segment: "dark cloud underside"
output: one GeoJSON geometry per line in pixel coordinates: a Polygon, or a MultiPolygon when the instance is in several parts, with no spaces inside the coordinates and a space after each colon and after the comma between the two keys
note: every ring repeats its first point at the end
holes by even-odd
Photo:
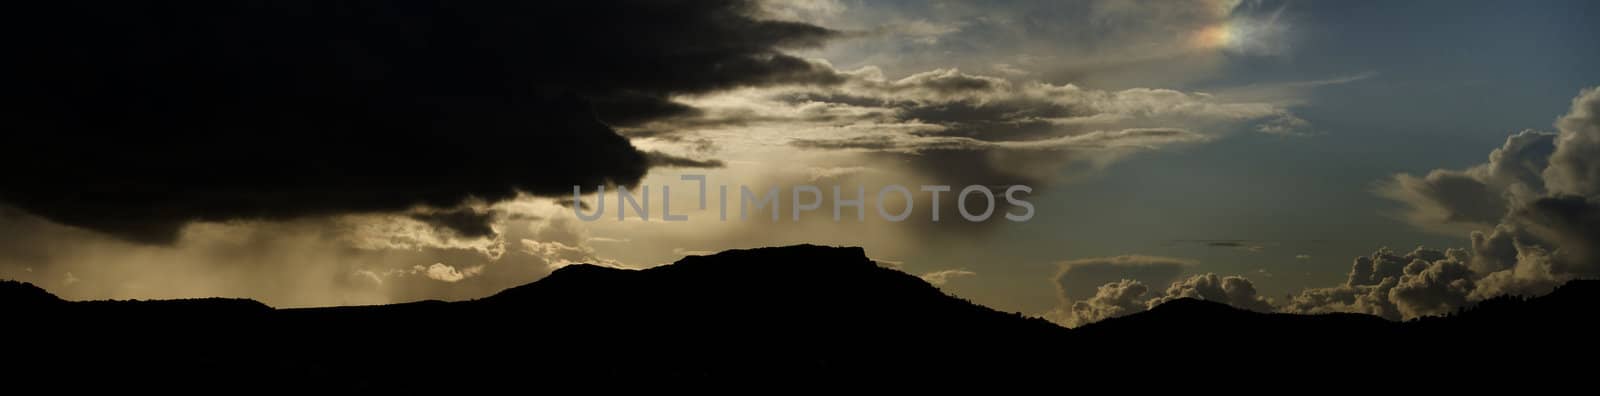
{"type": "Polygon", "coordinates": [[[650,151],[645,153],[652,166],[660,167],[681,168],[720,168],[724,166],[723,161],[712,159],[697,159],[678,156],[657,151],[650,151]]]}
{"type": "MultiPolygon", "coordinates": [[[[756,20],[747,1],[444,2],[355,1],[193,2],[50,1],[10,4],[1,24],[10,43],[4,69],[6,135],[0,201],[53,220],[145,242],[169,242],[188,220],[271,219],[359,212],[401,211],[414,206],[455,207],[471,197],[495,202],[518,193],[561,194],[575,184],[637,183],[654,161],[608,126],[694,111],[666,100],[669,95],[765,84],[830,82],[837,78],[830,69],[781,53],[778,49],[818,46],[836,33],[813,25],[756,20]]],[[[486,229],[461,226],[468,235],[486,229]]]]}

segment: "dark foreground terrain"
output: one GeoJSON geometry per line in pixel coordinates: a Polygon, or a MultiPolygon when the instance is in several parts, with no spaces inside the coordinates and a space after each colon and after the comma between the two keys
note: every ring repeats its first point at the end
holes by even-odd
{"type": "Polygon", "coordinates": [[[549,385],[636,387],[764,382],[769,390],[875,382],[923,388],[951,384],[1039,387],[1052,390],[1123,388],[1140,391],[1192,388],[1226,392],[1226,387],[1292,383],[1317,388],[1415,387],[1432,389],[1521,384],[1564,386],[1591,382],[1600,330],[1594,316],[1600,282],[1575,281],[1542,298],[1491,300],[1458,315],[1395,324],[1372,316],[1261,314],[1198,300],[1177,300],[1143,313],[1068,330],[1039,319],[1000,312],[947,295],[914,276],[876,265],[858,248],[797,246],[730,251],[636,272],[580,264],[563,268],[544,279],[479,300],[458,302],[431,301],[381,306],[278,310],[251,300],[223,299],[67,302],[26,283],[0,283],[5,366],[3,387],[63,391],[103,389],[321,392],[343,389],[421,393],[505,390],[533,394],[549,385]]]}

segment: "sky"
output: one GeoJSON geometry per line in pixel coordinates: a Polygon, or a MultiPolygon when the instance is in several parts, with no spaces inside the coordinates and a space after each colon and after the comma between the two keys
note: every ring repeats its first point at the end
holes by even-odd
{"type": "Polygon", "coordinates": [[[22,61],[7,66],[9,133],[0,202],[0,278],[30,281],[68,299],[247,297],[281,308],[481,298],[576,262],[639,269],[725,249],[804,243],[863,246],[871,257],[981,304],[1074,325],[1134,312],[1175,297],[1200,297],[1260,311],[1369,313],[1397,320],[1442,313],[1498,294],[1538,294],[1565,280],[1600,276],[1600,159],[1599,28],[1588,20],[1600,7],[1589,1],[958,1],[719,0],[692,2],[598,1],[572,5],[519,2],[383,4],[341,9],[291,1],[265,9],[56,4],[26,6],[6,28],[25,34],[22,61]],[[679,222],[616,216],[618,186],[648,189],[654,206],[667,188],[679,222]],[[965,222],[950,201],[970,184],[996,188],[995,218],[965,222]],[[779,189],[781,219],[736,216],[740,189],[779,189]],[[907,221],[887,222],[870,205],[888,184],[915,192],[907,221]],[[832,186],[868,194],[865,220],[831,220],[832,186]],[[795,186],[819,186],[820,209],[792,218],[795,186]],[[1005,200],[1005,187],[1027,185],[1032,218],[1012,222],[999,216],[1025,210],[1005,200]],[[935,223],[921,185],[953,185],[935,223]],[[696,184],[683,175],[705,176],[712,202],[700,210],[696,184]],[[730,188],[729,220],[718,219],[717,186],[730,188]],[[597,220],[576,217],[598,206],[608,210],[597,220]]]}

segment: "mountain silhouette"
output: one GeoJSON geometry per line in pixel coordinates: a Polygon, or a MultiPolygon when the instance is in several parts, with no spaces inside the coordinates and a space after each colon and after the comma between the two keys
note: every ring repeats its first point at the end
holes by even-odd
{"type": "Polygon", "coordinates": [[[244,299],[67,302],[23,282],[0,283],[0,316],[5,316],[9,386],[23,388],[270,391],[347,390],[404,393],[451,393],[541,389],[551,385],[583,385],[591,388],[727,385],[757,381],[808,388],[863,383],[932,386],[948,383],[999,385],[1042,384],[1054,380],[1136,386],[1141,390],[1172,389],[1224,380],[1322,378],[1332,381],[1360,375],[1448,377],[1476,372],[1578,379],[1586,364],[1557,365],[1565,359],[1593,360],[1597,327],[1593,322],[1600,281],[1574,281],[1541,298],[1497,298],[1455,315],[1400,323],[1358,314],[1305,315],[1256,313],[1213,302],[1181,298],[1144,312],[1068,330],[1037,318],[1001,312],[949,295],[915,276],[875,264],[861,249],[804,245],[721,252],[639,271],[580,264],[559,268],[544,279],[477,300],[453,302],[429,301],[377,306],[281,309],[244,299]]]}
{"type": "Polygon", "coordinates": [[[0,280],[0,309],[9,310],[29,310],[51,308],[65,302],[61,299],[43,289],[29,283],[6,280],[0,280]]]}

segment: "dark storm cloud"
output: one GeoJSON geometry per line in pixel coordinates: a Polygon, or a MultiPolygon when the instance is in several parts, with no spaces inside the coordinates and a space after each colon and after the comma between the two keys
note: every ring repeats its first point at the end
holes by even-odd
{"type": "Polygon", "coordinates": [[[490,225],[497,214],[490,211],[479,211],[467,208],[453,210],[421,212],[408,215],[411,219],[419,221],[439,229],[450,230],[459,236],[468,238],[493,237],[496,233],[490,225]]]}
{"type": "Polygon", "coordinates": [[[605,95],[595,97],[595,104],[599,108],[598,116],[612,125],[636,125],[650,120],[670,118],[692,117],[701,114],[698,110],[686,105],[674,102],[662,95],[654,95],[635,92],[621,92],[605,95]]]}
{"type": "Polygon", "coordinates": [[[657,151],[648,151],[646,156],[652,166],[660,167],[683,168],[720,168],[724,166],[723,161],[712,159],[696,159],[678,156],[673,155],[657,151]]]}
{"type": "MultiPolygon", "coordinates": [[[[2,110],[9,128],[1,158],[0,201],[53,220],[143,242],[171,242],[182,225],[193,220],[277,219],[359,212],[399,211],[418,206],[455,207],[469,198],[495,202],[522,192],[545,195],[566,193],[573,184],[636,183],[657,159],[638,150],[609,127],[695,111],[665,99],[672,95],[764,84],[832,84],[841,80],[831,68],[785,54],[780,49],[816,47],[837,33],[809,24],[758,20],[749,1],[710,1],[456,2],[195,1],[191,2],[47,1],[10,4],[1,25],[9,44],[4,70],[7,102],[2,110]]],[[[462,226],[456,230],[472,235],[485,229],[462,226]]]]}

